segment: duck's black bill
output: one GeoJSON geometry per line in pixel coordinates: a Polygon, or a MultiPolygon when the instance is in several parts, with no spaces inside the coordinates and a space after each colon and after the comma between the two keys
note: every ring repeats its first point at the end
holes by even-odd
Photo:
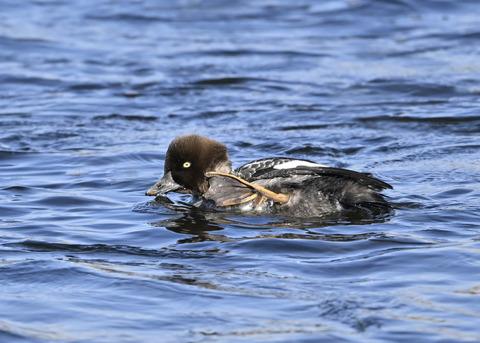
{"type": "Polygon", "coordinates": [[[145,195],[150,196],[155,196],[165,194],[171,192],[179,191],[184,189],[184,187],[178,184],[174,181],[172,177],[171,172],[168,172],[155,184],[149,189],[146,191],[145,195]]]}

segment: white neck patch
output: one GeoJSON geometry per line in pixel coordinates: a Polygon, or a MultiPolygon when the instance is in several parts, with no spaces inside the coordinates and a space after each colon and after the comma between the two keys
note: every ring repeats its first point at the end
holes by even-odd
{"type": "Polygon", "coordinates": [[[301,166],[308,167],[324,167],[329,168],[329,166],[324,165],[312,162],[305,161],[299,160],[292,160],[285,163],[276,165],[272,168],[277,169],[293,169],[301,166]]]}

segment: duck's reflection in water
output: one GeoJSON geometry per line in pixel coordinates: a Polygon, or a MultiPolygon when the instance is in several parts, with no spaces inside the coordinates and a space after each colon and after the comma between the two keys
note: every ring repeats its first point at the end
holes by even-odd
{"type": "Polygon", "coordinates": [[[303,239],[333,241],[349,241],[364,240],[374,236],[382,236],[382,232],[357,232],[347,233],[343,230],[334,233],[328,232],[318,232],[318,229],[337,226],[362,225],[387,222],[392,216],[392,212],[376,214],[359,211],[347,211],[322,217],[308,218],[268,217],[251,215],[243,215],[238,213],[222,212],[195,207],[191,205],[180,201],[176,203],[167,198],[161,196],[148,203],[156,208],[161,207],[166,210],[162,215],[171,215],[171,217],[150,223],[153,227],[161,227],[177,233],[193,236],[182,240],[177,243],[190,243],[208,241],[218,241],[229,242],[250,239],[275,238],[284,239],[303,239]],[[226,230],[227,228],[258,229],[252,237],[251,231],[246,237],[231,237],[226,234],[222,235],[218,231],[226,230]],[[278,233],[266,229],[279,228],[278,233]]]}

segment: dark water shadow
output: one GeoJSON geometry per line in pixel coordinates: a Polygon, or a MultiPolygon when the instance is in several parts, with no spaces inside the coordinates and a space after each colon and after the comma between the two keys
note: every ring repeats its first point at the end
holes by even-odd
{"type": "Polygon", "coordinates": [[[333,241],[352,241],[368,239],[373,236],[383,235],[381,232],[361,233],[355,232],[349,233],[341,232],[332,234],[313,231],[313,229],[325,228],[339,226],[361,226],[388,222],[394,214],[394,210],[385,211],[374,213],[364,210],[351,210],[319,217],[309,218],[297,218],[277,216],[270,217],[252,214],[244,214],[236,212],[221,212],[210,209],[198,208],[190,204],[180,201],[176,203],[166,197],[157,197],[156,199],[145,204],[136,207],[132,210],[138,212],[158,213],[163,219],[149,223],[152,227],[165,228],[173,232],[193,236],[180,241],[178,243],[188,243],[210,241],[222,241],[226,242],[249,239],[271,238],[288,239],[303,239],[333,241]],[[222,235],[218,232],[229,228],[249,230],[248,238],[233,238],[226,235],[222,235]],[[264,229],[275,229],[278,228],[278,234],[269,230],[266,234],[264,229]],[[255,236],[251,235],[252,230],[257,230],[255,236]]]}

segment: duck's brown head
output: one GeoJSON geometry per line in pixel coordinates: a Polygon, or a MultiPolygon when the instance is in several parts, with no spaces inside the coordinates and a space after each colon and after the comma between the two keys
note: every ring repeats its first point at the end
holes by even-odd
{"type": "Polygon", "coordinates": [[[189,193],[196,195],[204,194],[208,188],[208,182],[205,174],[210,171],[217,171],[227,173],[231,171],[231,163],[227,153],[227,149],[225,145],[215,140],[195,134],[190,134],[175,138],[170,144],[167,151],[165,160],[164,175],[160,181],[159,181],[146,192],[146,195],[154,196],[170,192],[189,193]]]}

